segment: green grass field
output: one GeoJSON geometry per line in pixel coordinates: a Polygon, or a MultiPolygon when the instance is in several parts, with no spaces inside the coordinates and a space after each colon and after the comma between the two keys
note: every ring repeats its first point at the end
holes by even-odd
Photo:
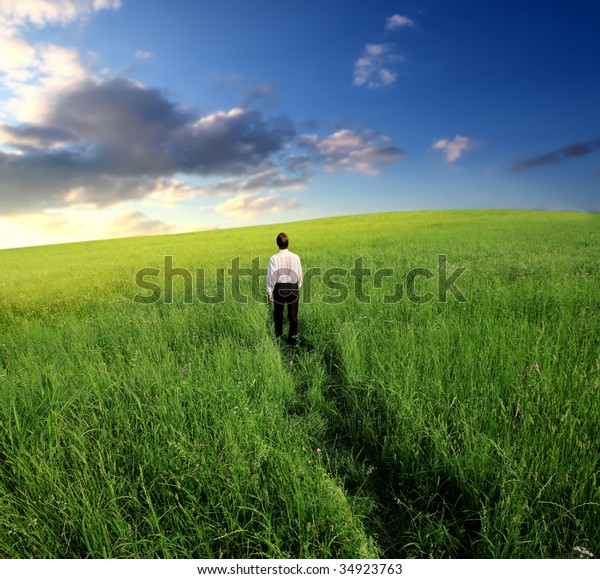
{"type": "MultiPolygon", "coordinates": [[[[116,240],[0,251],[0,556],[6,558],[177,558],[408,558],[413,557],[576,558],[575,546],[600,552],[600,215],[535,211],[475,210],[376,214],[180,235],[116,240]],[[171,255],[174,267],[205,270],[208,293],[218,291],[217,268],[229,268],[236,257],[245,268],[257,257],[265,268],[281,229],[290,235],[290,248],[301,255],[304,268],[341,268],[331,280],[346,284],[348,297],[318,276],[305,286],[300,311],[301,343],[296,349],[276,343],[272,335],[272,311],[265,299],[233,300],[230,276],[225,277],[225,299],[215,305],[187,299],[183,277],[174,279],[173,303],[137,304],[135,294],[149,295],[133,281],[140,268],[164,268],[164,256],[171,255]],[[447,274],[466,268],[455,284],[467,301],[438,296],[438,255],[447,255],[447,274]],[[365,268],[393,270],[385,279],[364,278],[369,304],[356,292],[350,270],[361,256],[365,268]],[[415,279],[414,293],[432,300],[385,300],[415,267],[433,272],[415,279]]],[[[264,279],[242,278],[242,292],[262,291],[264,279]]]]}

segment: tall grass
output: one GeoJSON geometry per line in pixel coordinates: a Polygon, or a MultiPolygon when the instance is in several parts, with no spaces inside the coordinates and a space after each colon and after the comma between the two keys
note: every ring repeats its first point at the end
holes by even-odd
{"type": "MultiPolygon", "coordinates": [[[[283,225],[306,268],[351,268],[359,255],[370,269],[393,268],[395,273],[379,287],[365,279],[371,303],[362,303],[352,292],[342,304],[325,303],[332,292],[317,279],[303,290],[300,348],[283,347],[272,338],[271,315],[267,302],[236,303],[229,294],[222,304],[184,303],[181,279],[176,283],[174,304],[135,304],[135,272],[144,267],[162,267],[164,255],[173,255],[174,266],[213,272],[239,255],[242,266],[258,255],[265,266],[280,226],[3,251],[0,256],[4,277],[0,285],[0,555],[4,557],[311,557],[576,557],[575,545],[598,553],[600,542],[599,318],[600,238],[597,215],[498,211],[459,211],[372,215],[304,222],[283,225]],[[415,304],[406,299],[387,305],[382,297],[414,267],[436,268],[440,253],[448,256],[448,272],[467,267],[456,284],[468,300],[415,304]]],[[[421,279],[418,292],[435,291],[436,280],[421,279]]]]}

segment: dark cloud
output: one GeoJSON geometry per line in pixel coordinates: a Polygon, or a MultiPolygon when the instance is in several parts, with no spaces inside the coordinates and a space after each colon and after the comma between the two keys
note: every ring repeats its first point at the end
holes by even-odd
{"type": "Polygon", "coordinates": [[[288,190],[301,189],[307,186],[309,182],[309,178],[307,174],[300,172],[293,175],[291,169],[289,174],[280,173],[275,167],[265,167],[264,170],[243,178],[229,178],[217,183],[202,188],[203,194],[209,196],[217,196],[235,193],[262,190],[288,190]]]}
{"type": "Polygon", "coordinates": [[[280,173],[275,170],[272,170],[254,175],[247,179],[244,189],[246,190],[259,189],[292,189],[306,186],[307,182],[307,178],[304,176],[299,176],[285,175],[280,173]]]}
{"type": "Polygon", "coordinates": [[[146,176],[117,176],[103,173],[100,166],[96,160],[87,158],[84,153],[73,151],[38,153],[33,152],[23,155],[7,154],[0,152],[0,214],[20,213],[25,210],[40,210],[50,207],[62,207],[70,205],[80,205],[109,206],[121,201],[143,199],[156,188],[156,179],[146,176]]]}
{"type": "Polygon", "coordinates": [[[230,172],[241,173],[258,164],[285,145],[295,135],[292,123],[284,115],[266,120],[258,110],[236,109],[201,117],[194,111],[177,105],[168,99],[159,90],[143,87],[122,78],[102,84],[89,83],[64,96],[51,113],[47,121],[50,126],[59,127],[76,135],[80,142],[91,142],[95,144],[95,155],[98,160],[108,164],[115,174],[162,174],[181,172],[205,175],[230,172]]]}
{"type": "Polygon", "coordinates": [[[266,118],[260,111],[238,108],[201,117],[195,110],[177,105],[161,92],[124,79],[116,79],[101,83],[87,81],[64,93],[52,103],[42,124],[22,126],[2,126],[0,134],[4,143],[20,147],[22,155],[0,153],[0,212],[13,211],[20,208],[53,206],[68,203],[68,190],[84,187],[89,202],[105,205],[114,202],[115,194],[107,195],[107,184],[117,178],[138,178],[169,176],[177,172],[200,175],[242,175],[251,173],[273,154],[282,151],[295,135],[294,126],[285,115],[266,118]]]}
{"type": "Polygon", "coordinates": [[[588,155],[600,149],[600,139],[596,139],[580,143],[575,143],[536,157],[518,161],[513,167],[513,171],[517,172],[530,169],[539,166],[554,164],[567,159],[575,157],[579,157],[588,155]]]}
{"type": "MultiPolygon", "coordinates": [[[[295,127],[286,115],[268,116],[256,109],[243,107],[201,115],[196,109],[179,105],[161,91],[121,78],[101,82],[89,80],[69,88],[49,102],[45,116],[37,125],[0,125],[0,143],[18,150],[0,152],[0,214],[12,214],[71,206],[96,208],[110,206],[126,200],[157,199],[176,203],[201,195],[246,194],[250,192],[300,189],[308,185],[314,167],[323,166],[328,172],[342,170],[375,175],[385,166],[402,158],[402,150],[390,145],[387,137],[365,130],[340,130],[326,137],[310,134],[296,137],[295,127]],[[180,173],[221,179],[216,184],[192,187],[169,184],[180,173]]],[[[256,104],[274,91],[274,87],[266,83],[254,87],[245,104],[256,104]]]]}
{"type": "Polygon", "coordinates": [[[0,137],[5,144],[14,147],[21,147],[37,149],[43,149],[57,144],[71,142],[74,136],[62,129],[50,127],[43,127],[31,125],[12,126],[8,125],[0,125],[0,137]]]}
{"type": "Polygon", "coordinates": [[[211,115],[190,126],[183,128],[174,140],[170,154],[172,159],[179,167],[180,171],[205,175],[218,173],[241,174],[250,172],[273,154],[282,150],[296,134],[291,121],[284,115],[265,119],[261,112],[244,109],[234,109],[228,112],[211,115]]]}
{"type": "Polygon", "coordinates": [[[312,167],[312,161],[310,156],[302,154],[303,155],[292,155],[288,156],[285,162],[286,169],[291,172],[297,172],[301,174],[305,174],[309,173],[312,167]]]}

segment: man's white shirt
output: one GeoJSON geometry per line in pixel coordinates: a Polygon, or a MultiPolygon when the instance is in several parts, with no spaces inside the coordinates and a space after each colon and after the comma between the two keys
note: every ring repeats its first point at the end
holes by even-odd
{"type": "Polygon", "coordinates": [[[279,252],[271,257],[269,263],[266,285],[268,294],[272,294],[276,283],[297,283],[300,288],[302,284],[302,269],[300,257],[287,249],[281,249],[279,252]]]}

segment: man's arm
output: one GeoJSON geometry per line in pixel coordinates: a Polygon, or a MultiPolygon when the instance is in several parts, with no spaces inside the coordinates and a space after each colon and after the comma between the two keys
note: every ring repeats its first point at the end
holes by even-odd
{"type": "Polygon", "coordinates": [[[298,277],[298,285],[299,289],[302,285],[303,277],[303,272],[300,258],[298,258],[298,269],[297,273],[298,277]]]}
{"type": "Polygon", "coordinates": [[[274,276],[275,268],[274,257],[271,257],[269,263],[266,281],[266,285],[267,293],[269,301],[274,301],[273,294],[275,283],[274,276]]]}

